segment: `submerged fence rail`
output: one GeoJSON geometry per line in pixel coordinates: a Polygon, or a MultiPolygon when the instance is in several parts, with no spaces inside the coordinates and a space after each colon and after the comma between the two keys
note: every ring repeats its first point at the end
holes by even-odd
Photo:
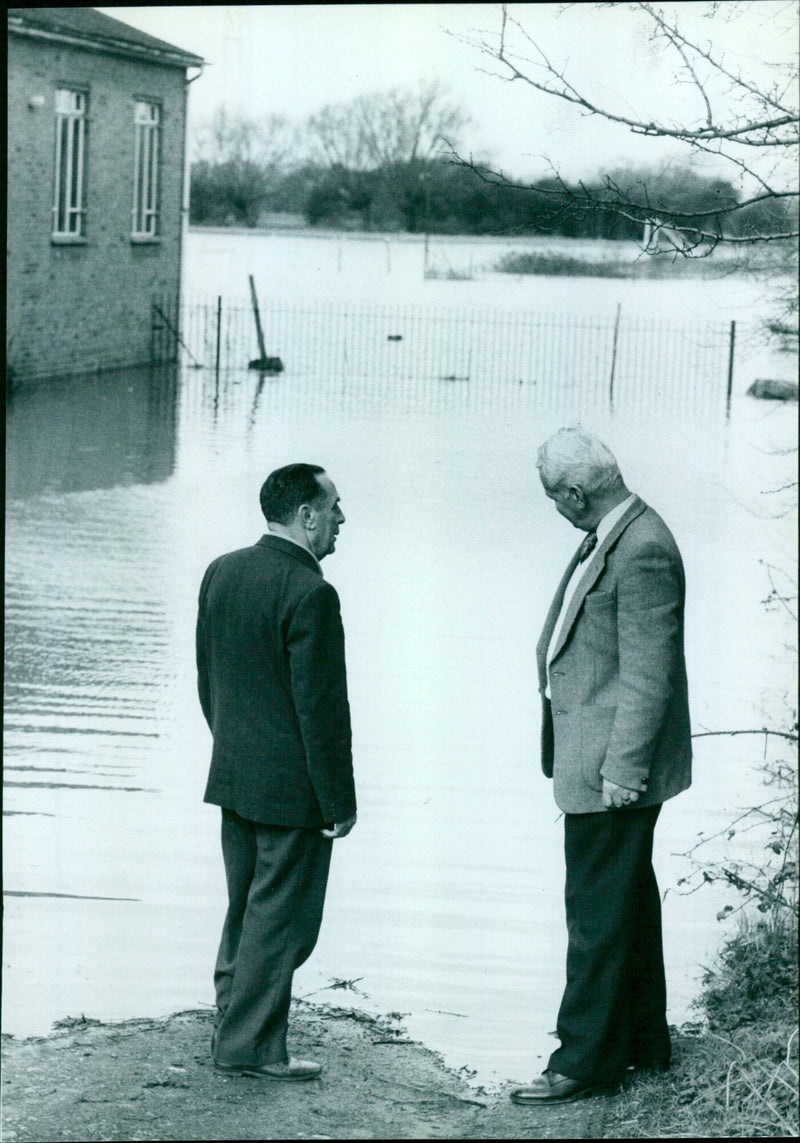
{"type": "MultiPolygon", "coordinates": [[[[259,305],[266,353],[284,376],[367,381],[378,387],[386,383],[471,383],[487,395],[515,386],[536,386],[542,395],[629,408],[656,398],[681,403],[689,412],[698,405],[729,403],[734,363],[735,323],[679,322],[659,317],[627,316],[622,308],[608,316],[479,309],[442,309],[343,302],[291,303],[268,299],[259,305]]],[[[218,298],[206,302],[153,300],[151,350],[154,362],[181,359],[187,365],[219,372],[245,370],[261,356],[252,307],[218,298]]]]}

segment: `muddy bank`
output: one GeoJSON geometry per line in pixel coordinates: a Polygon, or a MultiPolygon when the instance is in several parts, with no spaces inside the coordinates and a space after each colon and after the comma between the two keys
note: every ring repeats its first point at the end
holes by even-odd
{"type": "Polygon", "coordinates": [[[298,1002],[293,1011],[290,1042],[292,1054],[317,1060],[325,1067],[321,1080],[294,1084],[216,1074],[209,1053],[212,1018],[210,1011],[184,1011],[163,1020],[141,1019],[108,1025],[84,1019],[62,1021],[48,1037],[20,1040],[3,1036],[2,1133],[3,1141],[75,1141],[293,1139],[413,1139],[602,1138],[605,1115],[617,1098],[596,1098],[545,1110],[512,1106],[505,1091],[487,1093],[446,1068],[437,1055],[408,1038],[399,1019],[298,1002]]]}

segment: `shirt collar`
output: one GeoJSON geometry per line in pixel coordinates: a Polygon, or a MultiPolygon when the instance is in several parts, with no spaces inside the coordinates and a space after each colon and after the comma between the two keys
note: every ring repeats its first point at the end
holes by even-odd
{"type": "Polygon", "coordinates": [[[276,532],[271,529],[268,522],[267,526],[269,535],[282,539],[294,544],[310,555],[321,572],[321,566],[318,559],[310,549],[305,545],[296,540],[292,537],[283,533],[276,532]]]}
{"type": "Polygon", "coordinates": [[[632,505],[635,500],[635,494],[630,494],[626,499],[613,508],[601,519],[596,528],[598,546],[610,532],[615,525],[632,505]]]}

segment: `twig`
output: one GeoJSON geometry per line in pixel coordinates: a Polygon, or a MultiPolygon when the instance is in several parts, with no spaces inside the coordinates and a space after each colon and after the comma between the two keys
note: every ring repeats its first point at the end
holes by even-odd
{"type": "Polygon", "coordinates": [[[793,742],[798,742],[798,732],[789,732],[774,730],[767,728],[760,729],[749,729],[697,732],[692,734],[692,738],[697,738],[717,736],[758,735],[764,734],[783,738],[793,742]]]}

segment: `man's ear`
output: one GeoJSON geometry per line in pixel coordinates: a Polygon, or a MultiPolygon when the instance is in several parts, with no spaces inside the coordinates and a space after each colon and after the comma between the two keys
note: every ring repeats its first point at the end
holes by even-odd
{"type": "Polygon", "coordinates": [[[583,508],[586,506],[586,498],[583,489],[577,485],[573,485],[568,487],[568,497],[576,507],[583,508]]]}
{"type": "Polygon", "coordinates": [[[303,527],[308,530],[314,530],[316,525],[316,516],[310,505],[304,503],[298,510],[298,516],[303,527]]]}

